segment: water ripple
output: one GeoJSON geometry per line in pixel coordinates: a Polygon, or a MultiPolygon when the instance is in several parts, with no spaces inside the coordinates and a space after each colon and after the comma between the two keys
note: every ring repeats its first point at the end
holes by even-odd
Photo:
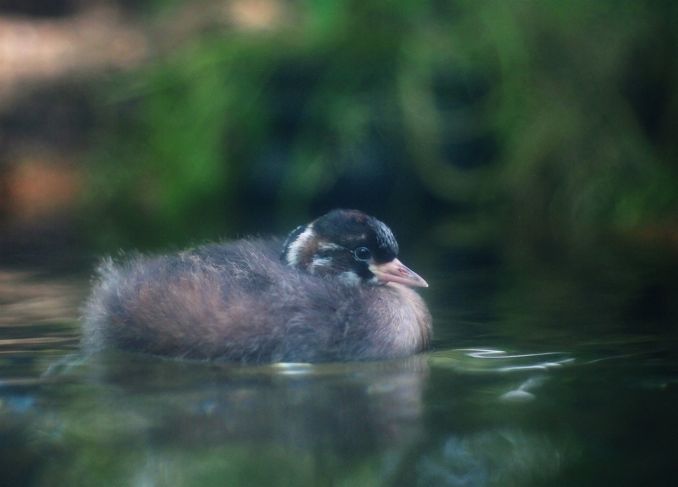
{"type": "Polygon", "coordinates": [[[463,349],[453,349],[431,353],[431,366],[450,368],[463,372],[481,372],[500,373],[534,371],[543,371],[575,362],[575,358],[564,352],[517,353],[497,349],[475,348],[467,348],[463,349]]]}

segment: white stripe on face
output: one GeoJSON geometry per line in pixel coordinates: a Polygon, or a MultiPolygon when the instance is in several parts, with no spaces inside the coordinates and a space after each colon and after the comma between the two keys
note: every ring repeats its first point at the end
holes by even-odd
{"type": "Polygon", "coordinates": [[[306,228],[289,246],[287,254],[287,263],[292,266],[297,266],[299,263],[303,254],[304,247],[308,244],[309,240],[315,237],[315,235],[312,224],[309,224],[306,228]]]}

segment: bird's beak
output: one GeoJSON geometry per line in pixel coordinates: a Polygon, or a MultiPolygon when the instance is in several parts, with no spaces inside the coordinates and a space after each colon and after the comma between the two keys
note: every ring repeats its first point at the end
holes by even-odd
{"type": "Polygon", "coordinates": [[[369,269],[381,283],[393,282],[415,287],[428,287],[428,283],[417,274],[406,266],[396,258],[389,262],[381,264],[370,264],[369,269]]]}

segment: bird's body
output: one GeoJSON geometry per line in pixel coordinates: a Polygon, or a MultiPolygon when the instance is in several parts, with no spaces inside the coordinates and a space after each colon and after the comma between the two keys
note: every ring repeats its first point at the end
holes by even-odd
{"type": "MultiPolygon", "coordinates": [[[[313,243],[309,231],[313,223],[294,231],[284,244],[278,240],[247,240],[203,246],[176,254],[151,257],[135,256],[119,264],[107,259],[100,267],[98,281],[85,308],[84,345],[89,350],[115,348],[175,357],[245,362],[308,362],[382,359],[409,355],[428,348],[431,331],[431,318],[425,303],[415,291],[399,283],[380,284],[367,282],[341,263],[344,246],[324,239],[323,234],[313,233],[313,243]]],[[[403,274],[392,280],[414,279],[403,274]]],[[[354,265],[346,259],[346,266],[354,265]]]]}

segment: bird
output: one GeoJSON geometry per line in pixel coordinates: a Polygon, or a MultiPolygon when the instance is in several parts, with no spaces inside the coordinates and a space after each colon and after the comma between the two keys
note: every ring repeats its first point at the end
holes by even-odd
{"type": "Polygon", "coordinates": [[[399,247],[392,230],[381,221],[358,210],[335,209],[292,231],[286,238],[253,238],[205,244],[172,254],[150,255],[136,254],[103,260],[98,267],[90,294],[83,308],[83,348],[88,354],[113,349],[181,359],[244,363],[373,361],[405,357],[429,349],[432,335],[432,317],[423,299],[414,289],[428,287],[427,282],[398,259],[399,247]]]}

